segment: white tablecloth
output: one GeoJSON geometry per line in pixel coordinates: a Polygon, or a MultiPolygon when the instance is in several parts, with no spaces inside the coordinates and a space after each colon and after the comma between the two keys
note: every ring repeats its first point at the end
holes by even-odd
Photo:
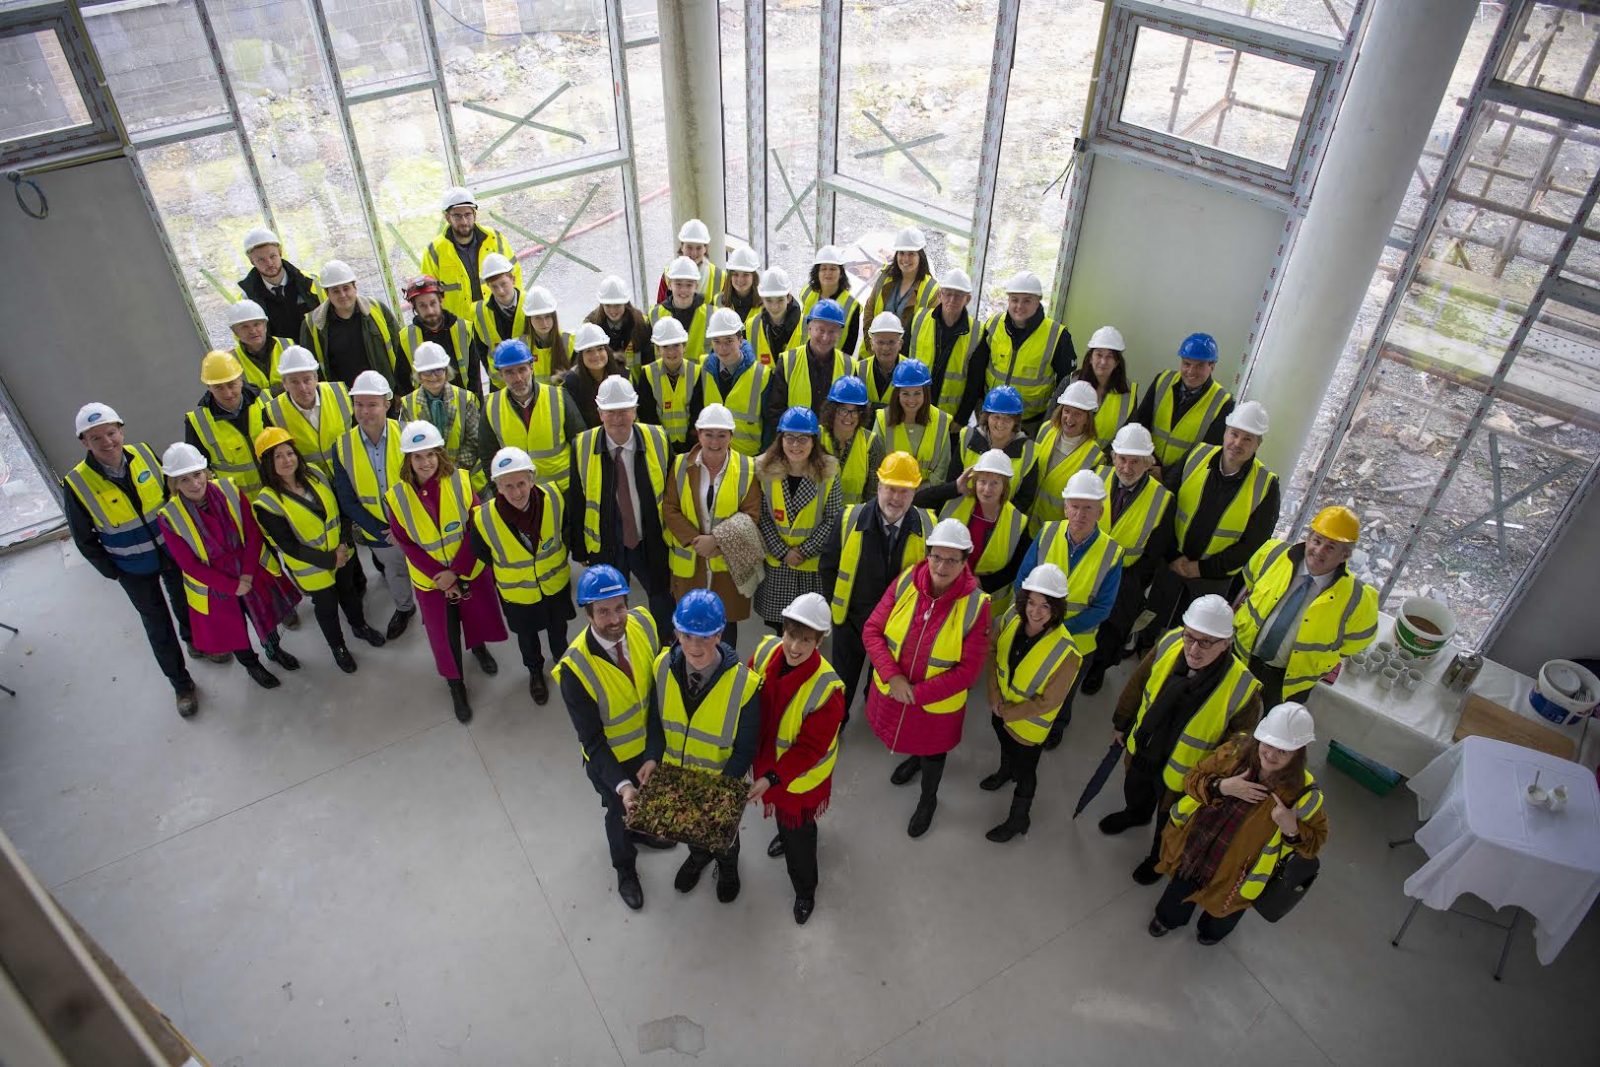
{"type": "MultiPolygon", "coordinates": [[[[1318,682],[1308,700],[1320,744],[1330,738],[1411,778],[1452,745],[1465,694],[1445,688],[1439,681],[1458,650],[1452,643],[1436,656],[1416,663],[1424,678],[1415,691],[1381,688],[1377,675],[1359,671],[1346,663],[1334,683],[1318,682]]],[[[1470,691],[1572,738],[1576,749],[1583,725],[1560,728],[1538,717],[1527,704],[1535,680],[1487,659],[1470,691]]],[[[1592,724],[1579,761],[1592,768],[1600,759],[1600,725],[1592,724]]],[[[1393,616],[1380,614],[1377,641],[1393,641],[1393,616]]]]}
{"type": "Polygon", "coordinates": [[[1600,895],[1600,794],[1593,774],[1576,763],[1493,739],[1470,736],[1453,746],[1410,780],[1409,787],[1418,797],[1419,816],[1427,821],[1414,838],[1431,858],[1404,882],[1404,893],[1437,910],[1447,910],[1462,893],[1470,892],[1497,908],[1516,905],[1534,917],[1537,957],[1543,965],[1552,962],[1600,895]],[[1564,810],[1555,813],[1526,803],[1525,790],[1538,772],[1540,787],[1565,786],[1569,795],[1564,810]]]}

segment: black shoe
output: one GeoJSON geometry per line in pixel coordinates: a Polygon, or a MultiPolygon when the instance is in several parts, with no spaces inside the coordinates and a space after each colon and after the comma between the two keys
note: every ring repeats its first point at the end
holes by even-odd
{"type": "Polygon", "coordinates": [[[767,856],[774,858],[782,857],[785,853],[786,849],[781,835],[775,835],[772,839],[767,848],[767,856]]]}
{"type": "Polygon", "coordinates": [[[205,658],[205,654],[201,653],[199,649],[190,641],[185,641],[187,656],[193,660],[199,660],[205,658]]]}
{"type": "Polygon", "coordinates": [[[296,657],[284,650],[279,642],[273,642],[265,647],[265,655],[268,660],[277,664],[287,671],[294,671],[299,669],[300,663],[296,657]]]}
{"type": "Polygon", "coordinates": [[[641,884],[636,872],[632,870],[618,871],[618,893],[623,902],[629,909],[637,911],[642,908],[644,901],[641,884]]]}
{"type": "Polygon", "coordinates": [[[937,804],[936,798],[923,797],[919,802],[908,824],[908,835],[913,838],[919,838],[925,834],[930,827],[937,804]]]}
{"type": "Polygon", "coordinates": [[[186,690],[178,691],[175,695],[177,710],[181,717],[188,718],[193,717],[199,710],[198,699],[196,689],[192,686],[186,690]]]}
{"type": "Polygon", "coordinates": [[[741,883],[736,860],[729,861],[717,860],[716,865],[716,895],[719,902],[726,904],[736,900],[741,890],[741,883]]]}
{"type": "Polygon", "coordinates": [[[1209,947],[1217,944],[1223,939],[1220,937],[1210,937],[1204,934],[1197,934],[1197,940],[1200,945],[1209,947]]]}
{"type": "Polygon", "coordinates": [[[548,685],[541,665],[538,669],[530,671],[529,684],[530,695],[535,704],[543,706],[548,703],[549,695],[548,685]]]}
{"type": "Polygon", "coordinates": [[[1067,724],[1058,716],[1042,745],[1043,749],[1047,751],[1054,751],[1062,742],[1067,724]]]}
{"type": "Polygon", "coordinates": [[[993,773],[981,780],[979,784],[982,790],[991,792],[996,791],[1012,781],[1012,774],[1008,765],[1003,764],[993,773]]]}
{"type": "Polygon", "coordinates": [[[1125,809],[1107,815],[1098,822],[1099,831],[1107,835],[1117,835],[1132,827],[1145,825],[1149,824],[1150,819],[1138,819],[1125,809]]]}
{"type": "Polygon", "coordinates": [[[806,896],[797,896],[794,901],[793,910],[794,919],[797,925],[804,925],[809,919],[815,908],[815,902],[814,897],[806,896]]]}
{"type": "Polygon", "coordinates": [[[986,833],[987,840],[998,843],[1008,842],[1018,835],[1026,835],[1030,827],[1030,814],[1032,797],[1014,797],[1007,819],[986,833]]]}
{"type": "Polygon", "coordinates": [[[677,847],[677,842],[661,837],[637,831],[629,831],[629,837],[637,845],[656,850],[671,850],[677,847]]]}
{"type": "Polygon", "coordinates": [[[1142,886],[1148,886],[1153,885],[1160,881],[1162,876],[1156,869],[1156,862],[1148,857],[1136,867],[1132,873],[1133,881],[1142,886]]]}
{"type": "Polygon", "coordinates": [[[331,650],[335,662],[344,673],[351,674],[357,670],[357,664],[347,647],[341,646],[331,650]]]}
{"type": "Polygon", "coordinates": [[[264,689],[271,689],[279,687],[281,683],[279,679],[258,662],[246,665],[246,670],[251,679],[264,689]]]}
{"type": "Polygon", "coordinates": [[[909,783],[919,772],[921,768],[921,758],[917,756],[911,756],[898,765],[892,773],[890,779],[891,783],[898,786],[909,783]]]}
{"type": "Polygon", "coordinates": [[[709,862],[709,858],[703,858],[691,853],[680,867],[674,879],[674,888],[681,893],[688,893],[696,887],[706,866],[709,862]]]}
{"type": "Polygon", "coordinates": [[[1092,695],[1100,691],[1103,686],[1106,669],[1097,667],[1087,672],[1080,687],[1080,692],[1086,695],[1092,695]]]}
{"type": "Polygon", "coordinates": [[[1159,938],[1164,936],[1171,931],[1161,923],[1158,918],[1152,917],[1146,931],[1153,937],[1159,938]]]}
{"type": "Polygon", "coordinates": [[[300,626],[300,620],[297,614],[291,611],[282,621],[282,625],[287,629],[292,630],[298,630],[300,626]]]}
{"type": "Polygon", "coordinates": [[[365,641],[374,648],[382,647],[386,642],[384,636],[368,625],[364,625],[360,627],[352,627],[352,631],[355,636],[365,641]]]}
{"type": "Polygon", "coordinates": [[[416,608],[406,611],[395,610],[386,627],[385,634],[386,639],[392,641],[403,635],[415,613],[416,608]]]}
{"type": "Polygon", "coordinates": [[[463,724],[470,722],[473,712],[469,702],[465,685],[463,681],[458,679],[447,681],[452,700],[455,717],[463,724]]]}
{"type": "Polygon", "coordinates": [[[487,646],[481,645],[470,650],[472,654],[479,664],[485,675],[492,676],[498,674],[498,665],[487,646]]]}
{"type": "Polygon", "coordinates": [[[232,661],[232,656],[227,654],[217,653],[207,653],[202,657],[213,664],[225,664],[232,661]]]}

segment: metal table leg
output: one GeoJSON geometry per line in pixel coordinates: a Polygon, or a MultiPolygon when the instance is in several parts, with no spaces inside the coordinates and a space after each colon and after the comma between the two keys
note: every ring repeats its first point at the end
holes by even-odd
{"type": "Polygon", "coordinates": [[[1390,942],[1392,946],[1397,947],[1422,904],[1421,899],[1415,899],[1401,926],[1390,942]]]}
{"type": "Polygon", "coordinates": [[[1521,909],[1512,904],[1512,914],[1511,923],[1505,928],[1506,932],[1498,962],[1493,973],[1494,981],[1500,981],[1507,961],[1513,937],[1522,913],[1521,909]]]}

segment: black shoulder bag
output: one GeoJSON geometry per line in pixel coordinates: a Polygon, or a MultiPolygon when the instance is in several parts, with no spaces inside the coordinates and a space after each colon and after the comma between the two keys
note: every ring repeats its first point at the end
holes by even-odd
{"type": "MultiPolygon", "coordinates": [[[[1317,858],[1304,856],[1294,850],[1285,842],[1283,846],[1290,853],[1280,860],[1261,893],[1254,901],[1253,910],[1264,920],[1274,923],[1278,922],[1299,904],[1319,875],[1320,863],[1317,858]]],[[[1312,787],[1308,787],[1295,800],[1296,805],[1312,787]]]]}

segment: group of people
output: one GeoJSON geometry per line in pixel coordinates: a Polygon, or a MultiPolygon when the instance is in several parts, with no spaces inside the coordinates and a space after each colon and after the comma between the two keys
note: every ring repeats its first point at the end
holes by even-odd
{"type": "MultiPolygon", "coordinates": [[[[620,278],[603,279],[594,313],[567,335],[548,291],[523,285],[505,238],[480,225],[468,191],[444,196],[442,229],[407,292],[411,322],[357,292],[353,271],[333,260],[314,278],[285,261],[276,235],[252,230],[244,243],[253,267],[228,318],[237,343],[200,360],[203,393],[165,453],[125,441],[121,416],[99,401],[82,407],[75,427],[87,455],[63,480],[69,526],[86,559],[126,589],[185,717],[199,709],[185,657],[238,661],[263,688],[280,684],[252,647],[285,671],[300,667],[280,639],[306,597],[338,668],[356,671],[343,628],[374,647],[401,637],[418,611],[458,720],[470,721],[463,645],[486,675],[499,670],[488,646],[515,632],[535,705],[559,688],[605,811],[606,835],[622,901],[642,907],[636,848],[671,846],[625,828],[642,788],[662,761],[743,780],[778,826],[767,852],[787,860],[798,923],[816,907],[818,817],[827,807],[839,736],[869,665],[864,717],[897,762],[889,780],[919,786],[908,835],[931,830],[948,753],[961,741],[970,694],[983,682],[999,759],[981,789],[1012,788],[1009,812],[986,836],[1001,843],[1028,833],[1042,753],[1060,743],[1078,690],[1092,694],[1125,655],[1139,660],[1117,702],[1111,740],[1124,751],[1124,808],[1099,822],[1107,835],[1157,822],[1151,850],[1132,875],[1143,884],[1173,877],[1150,925],[1158,937],[1203,907],[1202,941],[1223,937],[1291,849],[1313,856],[1327,831],[1319,791],[1303,764],[1313,725],[1301,703],[1319,678],[1376,636],[1377,594],[1347,568],[1360,523],[1346,507],[1324,508],[1301,543],[1277,541],[1278,479],[1255,456],[1268,425],[1263,406],[1234,400],[1214,378],[1216,342],[1194,333],[1141,396],[1128,379],[1123,336],[1112,326],[1095,331],[1081,367],[1066,326],[1045,314],[1039,278],[1023,271],[1008,283],[1005,310],[975,326],[967,309],[972,283],[958,268],[933,276],[919,231],[901,230],[892,259],[863,290],[852,285],[838,248],[821,248],[802,292],[743,248],[715,264],[704,225],[690,220],[648,313],[633,306],[620,278]],[[367,622],[363,547],[394,608],[382,631],[367,622]],[[769,631],[747,660],[737,656],[738,625],[756,615],[769,631]]],[[[738,897],[738,838],[722,853],[691,849],[674,883],[688,893],[713,863],[719,901],[738,897]]]]}

